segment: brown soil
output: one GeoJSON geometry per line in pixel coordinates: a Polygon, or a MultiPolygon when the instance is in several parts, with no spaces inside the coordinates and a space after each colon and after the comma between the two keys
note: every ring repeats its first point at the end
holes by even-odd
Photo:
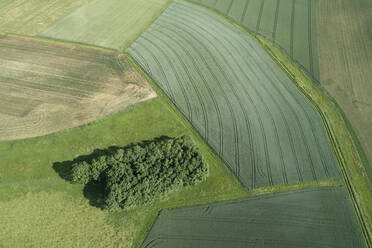
{"type": "Polygon", "coordinates": [[[62,130],[71,128],[91,122],[117,112],[133,104],[153,98],[156,94],[148,83],[128,61],[125,57],[113,52],[24,38],[10,36],[0,39],[0,140],[10,140],[40,136],[62,130]]]}

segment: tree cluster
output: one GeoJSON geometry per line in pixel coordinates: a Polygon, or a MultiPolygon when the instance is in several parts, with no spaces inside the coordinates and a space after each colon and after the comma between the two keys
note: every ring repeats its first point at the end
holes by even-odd
{"type": "Polygon", "coordinates": [[[143,143],[135,144],[125,148],[110,149],[105,153],[98,156],[87,161],[80,161],[72,165],[72,181],[84,184],[94,181],[100,182],[105,188],[105,204],[107,208],[125,208],[133,206],[142,205],[151,202],[152,200],[168,193],[172,190],[178,189],[184,186],[194,185],[204,180],[208,173],[208,169],[198,149],[188,136],[183,136],[178,138],[170,138],[143,143]]]}

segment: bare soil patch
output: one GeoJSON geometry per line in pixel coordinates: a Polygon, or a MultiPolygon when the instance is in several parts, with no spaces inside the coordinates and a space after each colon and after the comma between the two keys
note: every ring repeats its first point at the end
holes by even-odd
{"type": "Polygon", "coordinates": [[[39,136],[88,123],[119,111],[132,104],[152,98],[157,95],[147,82],[127,60],[124,56],[113,52],[30,39],[9,36],[0,40],[0,140],[11,140],[39,136]]]}

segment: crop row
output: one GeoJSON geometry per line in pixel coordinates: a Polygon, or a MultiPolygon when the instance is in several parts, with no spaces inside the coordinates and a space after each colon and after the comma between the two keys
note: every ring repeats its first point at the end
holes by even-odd
{"type": "Polygon", "coordinates": [[[189,3],[176,1],[126,50],[152,78],[225,162],[248,189],[264,186],[326,179],[339,177],[338,167],[319,115],[314,108],[263,50],[255,40],[242,31],[211,12],[189,3]]]}

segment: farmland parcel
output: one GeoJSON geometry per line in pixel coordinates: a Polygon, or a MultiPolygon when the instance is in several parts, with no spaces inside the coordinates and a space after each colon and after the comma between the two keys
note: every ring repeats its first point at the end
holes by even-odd
{"type": "Polygon", "coordinates": [[[109,51],[103,51],[36,40],[9,36],[0,40],[0,140],[6,140],[38,136],[84,124],[116,112],[130,105],[156,96],[147,82],[125,58],[109,51]]]}
{"type": "Polygon", "coordinates": [[[126,247],[131,248],[140,246],[157,215],[160,209],[218,201],[246,196],[246,192],[234,176],[195,132],[188,123],[164,95],[150,100],[130,106],[122,112],[108,117],[101,121],[66,131],[30,139],[0,142],[0,222],[2,226],[0,233],[0,244],[6,247],[22,247],[26,244],[31,247],[53,247],[57,242],[60,247],[126,247]],[[92,205],[101,198],[101,189],[97,187],[84,188],[78,184],[73,184],[61,178],[57,172],[62,173],[67,164],[58,162],[74,159],[80,155],[92,153],[97,148],[106,148],[110,146],[126,146],[140,141],[149,140],[166,135],[172,137],[177,137],[185,134],[190,135],[200,148],[210,172],[206,181],[198,186],[170,194],[168,198],[144,207],[136,208],[130,211],[110,212],[102,210],[92,205]]]}
{"type": "MultiPolygon", "coordinates": [[[[352,1],[344,0],[329,0],[325,1],[318,1],[317,15],[319,35],[319,49],[320,75],[321,83],[337,101],[345,112],[357,134],[371,165],[372,163],[372,72],[372,1],[364,0],[356,0],[352,1]]],[[[369,166],[369,175],[372,180],[372,171],[369,166]]]]}
{"type": "Polygon", "coordinates": [[[127,51],[158,84],[205,139],[223,159],[247,188],[325,179],[339,177],[337,163],[323,127],[319,114],[252,37],[209,11],[189,3],[176,1],[127,50],[127,51]]]}
{"type": "Polygon", "coordinates": [[[149,234],[142,247],[164,248],[183,247],[211,247],[220,248],[229,247],[233,248],[248,247],[261,248],[265,247],[288,248],[310,247],[315,248],[335,247],[346,248],[365,248],[363,237],[356,217],[349,199],[347,191],[343,188],[338,188],[318,188],[267,195],[231,201],[186,208],[162,211],[149,234]]]}
{"type": "Polygon", "coordinates": [[[319,67],[317,53],[317,43],[315,19],[315,9],[316,1],[312,0],[219,0],[190,0],[215,10],[233,20],[249,30],[264,36],[286,51],[289,56],[296,62],[315,80],[319,80],[319,67]]]}
{"type": "Polygon", "coordinates": [[[30,35],[35,35],[39,33],[52,23],[70,13],[82,5],[89,2],[91,0],[53,0],[49,1],[41,0],[30,0],[26,1],[22,0],[2,0],[0,3],[0,31],[14,33],[30,35]]]}
{"type": "Polygon", "coordinates": [[[40,34],[43,36],[59,39],[91,44],[103,47],[118,49],[128,44],[132,41],[161,13],[162,9],[166,7],[170,0],[96,0],[80,8],[66,17],[52,25],[40,34]]]}

